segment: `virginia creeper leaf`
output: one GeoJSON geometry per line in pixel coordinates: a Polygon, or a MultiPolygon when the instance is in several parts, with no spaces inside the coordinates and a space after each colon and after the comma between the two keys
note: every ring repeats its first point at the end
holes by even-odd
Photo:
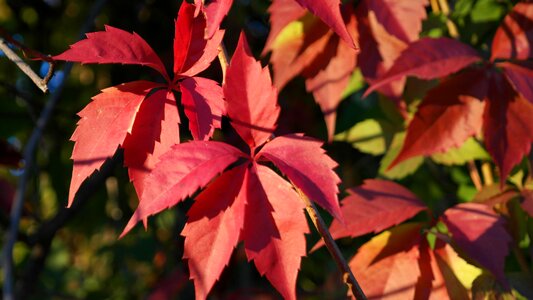
{"type": "Polygon", "coordinates": [[[182,103],[184,107],[184,111],[189,121],[189,128],[194,139],[197,140],[206,140],[212,137],[215,128],[220,128],[222,116],[225,112],[225,104],[222,89],[215,81],[199,77],[189,77],[180,82],[180,90],[182,93],[182,103]]]}
{"type": "Polygon", "coordinates": [[[306,14],[306,10],[294,0],[273,0],[270,5],[268,11],[270,14],[270,30],[263,52],[263,56],[267,51],[272,50],[272,46],[274,42],[278,37],[278,36],[284,29],[288,25],[292,22],[297,20],[302,17],[306,14]]]}
{"type": "Polygon", "coordinates": [[[522,160],[523,156],[529,153],[533,139],[533,122],[531,122],[531,116],[533,116],[533,104],[516,92],[501,73],[492,72],[488,92],[488,101],[483,118],[483,129],[486,148],[493,158],[500,171],[500,181],[502,185],[513,167],[522,160]]]}
{"type": "Polygon", "coordinates": [[[530,190],[526,189],[521,192],[522,196],[523,199],[521,203],[521,207],[528,213],[530,217],[533,217],[533,190],[530,190]]]}
{"type": "Polygon", "coordinates": [[[213,0],[207,5],[205,9],[205,13],[207,21],[207,25],[205,33],[205,38],[212,38],[217,30],[219,29],[220,25],[224,18],[228,13],[234,0],[213,0]]]}
{"type": "Polygon", "coordinates": [[[526,99],[533,104],[533,63],[525,61],[523,62],[502,62],[497,64],[497,66],[501,67],[505,75],[508,80],[513,86],[515,91],[519,93],[526,99]]]}
{"type": "Polygon", "coordinates": [[[447,210],[442,217],[442,221],[446,224],[454,242],[462,250],[471,258],[485,268],[492,272],[504,287],[507,285],[504,273],[504,265],[505,257],[508,253],[511,238],[505,229],[503,218],[496,214],[488,207],[482,204],[472,203],[463,203],[447,210]]]}
{"type": "Polygon", "coordinates": [[[253,58],[245,37],[242,32],[238,44],[230,64],[227,69],[226,80],[223,87],[224,93],[227,103],[227,112],[233,126],[245,142],[253,149],[262,144],[270,137],[274,130],[279,113],[279,107],[277,104],[277,91],[272,85],[268,68],[262,68],[260,63],[253,58]]]}
{"type": "Polygon", "coordinates": [[[188,261],[190,276],[194,281],[196,299],[205,299],[208,293],[229,261],[234,248],[239,240],[239,235],[244,223],[245,190],[241,190],[247,166],[242,165],[222,174],[201,193],[196,198],[195,202],[188,213],[188,220],[181,234],[185,237],[184,256],[188,261]]]}
{"type": "Polygon", "coordinates": [[[87,39],[78,42],[70,46],[70,49],[60,54],[53,57],[54,60],[62,60],[85,63],[115,63],[144,65],[148,66],[156,70],[166,77],[167,75],[165,68],[160,59],[151,47],[147,44],[145,40],[135,33],[132,34],[123,30],[106,25],[104,31],[95,32],[87,34],[87,39]]]}
{"type": "Polygon", "coordinates": [[[337,197],[338,189],[337,184],[341,181],[333,170],[338,164],[330,158],[321,147],[322,142],[304,136],[300,134],[289,135],[278,137],[267,143],[258,154],[258,158],[263,157],[272,162],[300,189],[311,199],[319,204],[337,219],[343,220],[337,197]]]}
{"type": "Polygon", "coordinates": [[[137,195],[141,197],[144,187],[144,182],[146,178],[150,173],[161,155],[168,151],[173,145],[179,143],[179,115],[177,110],[176,101],[172,92],[161,89],[148,96],[146,100],[141,105],[133,126],[132,133],[126,137],[123,147],[124,149],[124,163],[128,168],[129,179],[133,182],[137,195]]]}
{"type": "Polygon", "coordinates": [[[433,79],[445,76],[453,73],[481,59],[475,50],[469,46],[453,39],[445,38],[439,38],[435,39],[429,38],[422,38],[407,47],[396,60],[392,67],[378,80],[372,84],[364,94],[367,95],[381,86],[405,76],[415,76],[422,79],[433,79]]]}
{"type": "Polygon", "coordinates": [[[391,181],[379,180],[366,180],[362,186],[347,191],[351,194],[342,200],[342,213],[346,220],[344,225],[334,219],[331,225],[330,231],[334,239],[345,237],[355,237],[372,232],[377,233],[385,229],[398,224],[412,217],[421,211],[426,209],[425,204],[421,201],[412,193],[402,186],[391,181]]]}
{"type": "Polygon", "coordinates": [[[368,242],[359,248],[358,252],[352,259],[349,264],[354,274],[366,295],[370,299],[374,298],[397,299],[412,299],[415,293],[415,288],[420,272],[417,261],[419,256],[418,244],[420,239],[420,224],[404,224],[382,233],[373,238],[368,242]]]}
{"type": "Polygon", "coordinates": [[[495,34],[492,45],[491,62],[498,58],[507,59],[514,59],[525,60],[533,57],[533,3],[517,3],[511,12],[507,15],[495,34]]]}
{"type": "Polygon", "coordinates": [[[342,17],[340,7],[342,2],[338,0],[296,0],[301,6],[306,8],[312,13],[318,17],[334,31],[343,40],[352,48],[358,48],[355,43],[352,37],[348,31],[342,17]]]}
{"type": "Polygon", "coordinates": [[[131,133],[136,116],[143,100],[152,88],[157,87],[155,83],[144,81],[136,81],[101,90],[103,91],[94,97],[92,102],[87,105],[78,115],[81,117],[71,138],[75,143],[71,158],[74,162],[72,179],[70,185],[68,206],[71,207],[75,194],[84,180],[92,174],[95,170],[99,170],[103,163],[114,154],[118,147],[122,145],[128,133],[131,133]]]}
{"type": "Polygon", "coordinates": [[[303,233],[308,233],[307,222],[303,213],[304,203],[289,183],[265,166],[257,165],[254,173],[250,173],[252,179],[248,181],[249,191],[246,213],[244,236],[246,252],[249,259],[253,259],[260,274],[265,275],[272,284],[282,295],[286,299],[296,299],[295,289],[296,285],[296,280],[301,259],[306,253],[306,242],[303,233]],[[257,219],[258,215],[249,213],[252,206],[258,205],[257,201],[268,201],[273,212],[269,212],[273,219],[276,231],[268,232],[264,222],[259,222],[262,218],[257,219]],[[265,246],[255,249],[256,243],[249,240],[257,240],[258,235],[264,235],[268,236],[268,242],[265,246]]]}
{"type": "Polygon", "coordinates": [[[137,222],[175,205],[194,193],[197,189],[206,185],[215,176],[240,157],[244,155],[241,151],[227,144],[218,142],[192,141],[187,143],[174,145],[170,151],[161,156],[153,171],[146,180],[144,190],[138,207],[128,223],[121,236],[123,236],[133,228],[137,222]]]}
{"type": "Polygon", "coordinates": [[[422,155],[430,155],[434,153],[445,152],[449,149],[459,147],[469,137],[480,131],[485,103],[481,101],[486,98],[487,84],[483,71],[471,70],[445,80],[438,86],[430,90],[426,95],[409,125],[405,142],[400,153],[391,164],[390,169],[400,162],[411,157],[422,155]]]}

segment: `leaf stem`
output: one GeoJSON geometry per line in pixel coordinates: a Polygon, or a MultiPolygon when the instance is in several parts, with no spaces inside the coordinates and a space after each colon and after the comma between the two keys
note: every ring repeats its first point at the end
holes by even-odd
{"type": "Polygon", "coordinates": [[[334,260],[339,270],[341,271],[344,283],[348,286],[355,298],[359,300],[365,300],[367,299],[364,293],[339,249],[331,235],[325,223],[313,202],[299,189],[295,187],[306,206],[306,210],[314,225],[324,241],[327,248],[334,260]]]}
{"type": "Polygon", "coordinates": [[[222,81],[223,84],[225,81],[227,68],[229,64],[229,59],[228,61],[229,56],[226,48],[222,41],[221,44],[219,46],[219,51],[218,58],[221,66],[223,78],[222,81]]]}
{"type": "Polygon", "coordinates": [[[474,161],[468,161],[467,165],[468,167],[470,176],[474,185],[479,192],[483,187],[479,173],[474,161]]]}
{"type": "Polygon", "coordinates": [[[483,162],[481,166],[481,170],[485,186],[486,185],[492,185],[494,182],[493,174],[492,171],[491,166],[489,162],[483,162]]]}
{"type": "Polygon", "coordinates": [[[450,15],[450,11],[449,6],[447,0],[438,0],[438,6],[441,8],[436,10],[435,11],[436,1],[431,0],[431,4],[432,8],[436,13],[441,13],[445,16],[446,20],[446,25],[448,29],[448,31],[451,37],[457,40],[460,36],[459,32],[455,24],[450,18],[449,15],[450,15]]]}

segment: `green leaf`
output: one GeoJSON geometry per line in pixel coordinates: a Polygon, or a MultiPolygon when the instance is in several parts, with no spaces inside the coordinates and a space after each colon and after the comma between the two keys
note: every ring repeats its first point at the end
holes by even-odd
{"type": "Polygon", "coordinates": [[[365,86],[365,82],[362,74],[359,68],[357,68],[352,74],[349,80],[348,84],[343,92],[341,99],[343,99],[354,93],[359,91],[360,90],[365,86]]]}
{"type": "Polygon", "coordinates": [[[450,149],[448,152],[444,153],[433,154],[431,157],[436,163],[442,164],[447,166],[456,165],[463,165],[469,161],[475,160],[490,159],[489,155],[481,145],[473,138],[469,138],[463,145],[458,148],[450,149]]]}
{"type": "Polygon", "coordinates": [[[387,147],[391,142],[394,132],[394,126],[385,120],[373,119],[367,119],[357,124],[348,130],[338,134],[334,138],[335,141],[344,141],[352,144],[353,147],[364,153],[375,155],[381,155],[385,153],[387,147]]]}
{"type": "Polygon", "coordinates": [[[421,156],[412,158],[404,161],[398,164],[394,168],[387,170],[388,167],[399,153],[403,145],[405,138],[405,132],[401,132],[396,134],[395,134],[390,147],[381,161],[381,165],[379,170],[379,174],[388,178],[393,179],[401,179],[413,173],[420,167],[423,162],[423,157],[421,156]]]}

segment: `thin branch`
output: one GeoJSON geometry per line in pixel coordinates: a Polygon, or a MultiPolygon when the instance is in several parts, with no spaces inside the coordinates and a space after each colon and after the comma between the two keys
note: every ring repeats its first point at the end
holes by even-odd
{"type": "MultiPolygon", "coordinates": [[[[3,51],[7,58],[14,62],[34,83],[44,94],[48,91],[47,83],[49,82],[41,78],[16,54],[8,45],[6,41],[2,38],[0,38],[0,50],[3,51]]],[[[52,69],[52,63],[50,69],[52,69]]]]}
{"type": "Polygon", "coordinates": [[[470,176],[474,185],[479,192],[483,187],[480,176],[474,161],[468,161],[467,165],[468,167],[470,176]]]}
{"type": "Polygon", "coordinates": [[[314,204],[302,191],[295,187],[301,198],[306,203],[306,210],[314,225],[324,241],[327,248],[334,260],[339,270],[341,271],[343,280],[350,290],[356,299],[361,300],[367,299],[362,289],[356,279],[329,231],[325,223],[314,204]]]}
{"type": "MultiPolygon", "coordinates": [[[[35,163],[35,152],[42,137],[44,130],[52,115],[52,113],[61,95],[68,76],[72,68],[72,63],[67,63],[63,69],[65,75],[45,106],[29,139],[24,151],[24,156],[25,164],[14,199],[10,217],[10,226],[6,234],[5,245],[2,254],[2,259],[4,275],[3,296],[3,300],[13,300],[14,296],[13,289],[14,285],[13,270],[13,248],[17,239],[17,235],[24,202],[24,196],[29,179],[35,163]]],[[[80,37],[81,39],[84,33],[90,30],[93,25],[93,21],[102,9],[107,0],[98,0],[93,6],[90,12],[87,20],[82,27],[80,37]]]]}
{"type": "Polygon", "coordinates": [[[492,171],[492,168],[489,162],[483,162],[481,166],[481,170],[485,186],[490,185],[491,185],[494,183],[494,179],[492,171]]]}

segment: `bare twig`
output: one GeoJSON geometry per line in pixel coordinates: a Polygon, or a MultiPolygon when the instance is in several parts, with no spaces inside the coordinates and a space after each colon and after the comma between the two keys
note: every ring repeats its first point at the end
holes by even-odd
{"type": "MultiPolygon", "coordinates": [[[[51,95],[42,112],[24,150],[24,155],[25,164],[14,199],[10,217],[10,226],[6,234],[5,245],[2,254],[2,259],[4,275],[3,296],[3,300],[14,300],[13,288],[14,284],[13,271],[13,248],[17,239],[17,235],[24,202],[24,194],[32,171],[35,163],[35,152],[43,134],[44,130],[52,115],[52,113],[60,97],[67,78],[72,68],[72,63],[67,63],[63,70],[65,75],[55,91],[51,95]]],[[[93,21],[102,9],[107,0],[100,0],[94,3],[87,20],[82,27],[80,37],[81,39],[83,34],[91,29],[93,25],[93,21]]]]}
{"type": "Polygon", "coordinates": [[[470,176],[474,185],[479,192],[482,188],[483,188],[480,176],[474,161],[469,161],[467,164],[469,171],[470,176]]]}
{"type": "MultiPolygon", "coordinates": [[[[26,74],[43,93],[46,93],[48,90],[47,84],[49,79],[48,80],[42,79],[29,67],[29,65],[24,62],[8,45],[6,41],[2,38],[0,38],[0,50],[4,52],[7,58],[14,62],[19,68],[21,70],[26,74]]],[[[49,69],[52,70],[53,63],[49,69]]]]}
{"type": "Polygon", "coordinates": [[[341,271],[343,280],[350,290],[356,299],[360,300],[367,299],[362,289],[356,279],[347,263],[330,233],[325,223],[313,202],[300,190],[295,187],[306,205],[306,210],[314,225],[317,230],[322,237],[328,250],[333,258],[339,270],[341,271]]]}

